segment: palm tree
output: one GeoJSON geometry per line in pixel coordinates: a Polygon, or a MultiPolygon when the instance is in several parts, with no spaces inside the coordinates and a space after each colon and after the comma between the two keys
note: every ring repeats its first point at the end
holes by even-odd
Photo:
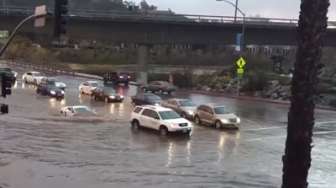
{"type": "Polygon", "coordinates": [[[298,49],[296,57],[294,76],[292,82],[292,92],[291,105],[288,117],[288,124],[286,146],[285,153],[283,157],[283,177],[282,188],[308,188],[307,176],[311,164],[312,135],[313,136],[315,100],[317,92],[318,78],[318,74],[321,68],[323,67],[320,61],[322,53],[322,39],[326,31],[327,23],[327,15],[329,4],[329,0],[301,0],[301,8],[298,31],[298,49]]]}

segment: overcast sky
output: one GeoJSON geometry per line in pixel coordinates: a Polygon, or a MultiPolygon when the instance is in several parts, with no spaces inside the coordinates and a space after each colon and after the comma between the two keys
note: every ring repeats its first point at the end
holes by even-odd
{"type": "MultiPolygon", "coordinates": [[[[166,10],[169,8],[177,13],[194,14],[220,15],[230,16],[234,14],[234,10],[232,6],[224,2],[218,2],[215,0],[147,0],[148,3],[156,5],[160,9],[166,10]]],[[[300,0],[239,0],[239,6],[248,16],[252,16],[259,15],[263,17],[284,18],[298,18],[299,12],[300,0]]],[[[329,20],[336,21],[336,0],[330,0],[331,6],[329,9],[329,20]]],[[[142,0],[137,0],[135,1],[139,2],[142,0]]],[[[236,0],[230,0],[234,2],[236,0]]]]}

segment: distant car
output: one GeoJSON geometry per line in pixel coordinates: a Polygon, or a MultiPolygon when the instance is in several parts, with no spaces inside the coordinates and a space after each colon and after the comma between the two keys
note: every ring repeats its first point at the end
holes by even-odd
{"type": "Polygon", "coordinates": [[[45,84],[52,85],[56,87],[65,91],[65,90],[67,86],[65,83],[59,81],[55,78],[44,78],[42,79],[40,84],[43,84],[41,83],[45,84]]]}
{"type": "Polygon", "coordinates": [[[169,95],[176,91],[176,87],[174,86],[168,82],[164,81],[154,81],[152,82],[151,82],[147,85],[142,87],[143,91],[146,92],[151,92],[156,93],[154,92],[164,93],[168,93],[169,95]]]}
{"type": "Polygon", "coordinates": [[[18,73],[14,71],[10,68],[6,67],[0,67],[0,73],[6,73],[8,77],[9,78],[10,78],[13,84],[14,84],[17,79],[17,77],[18,73]]]}
{"type": "Polygon", "coordinates": [[[103,76],[104,82],[104,84],[118,84],[122,83],[123,84],[128,85],[131,78],[130,74],[125,72],[120,73],[116,72],[109,72],[111,73],[107,73],[103,76]]]}
{"type": "Polygon", "coordinates": [[[169,99],[161,102],[161,105],[165,107],[170,108],[174,110],[178,113],[183,117],[189,119],[193,119],[195,111],[197,107],[190,99],[182,99],[172,98],[174,99],[169,99]]]}
{"type": "Polygon", "coordinates": [[[183,133],[191,137],[193,128],[192,123],[187,120],[181,117],[181,116],[171,109],[158,106],[136,106],[131,115],[131,122],[132,128],[136,130],[140,127],[143,127],[151,129],[158,130],[162,136],[166,136],[170,132],[176,132],[183,133]]]}
{"type": "Polygon", "coordinates": [[[124,100],[124,96],[117,93],[116,92],[113,88],[105,87],[98,87],[94,90],[93,91],[92,96],[93,96],[95,100],[101,100],[107,102],[107,103],[112,102],[122,102],[124,100]]]}
{"type": "Polygon", "coordinates": [[[95,116],[96,114],[95,112],[88,107],[86,106],[65,106],[67,107],[63,107],[60,112],[61,114],[62,115],[67,117],[80,116],[85,116],[83,117],[91,116],[95,116]]]}
{"type": "Polygon", "coordinates": [[[85,82],[81,84],[80,83],[79,90],[82,95],[83,94],[92,95],[93,92],[96,88],[101,86],[98,81],[87,81],[85,82]]]}
{"type": "Polygon", "coordinates": [[[204,124],[206,125],[213,126],[218,129],[222,128],[231,129],[239,129],[239,125],[241,121],[239,117],[238,117],[230,111],[224,106],[206,105],[201,105],[196,109],[194,119],[196,124],[204,124]]]}
{"type": "Polygon", "coordinates": [[[137,95],[132,97],[132,103],[135,105],[160,105],[161,101],[162,101],[161,97],[158,96],[153,94],[147,93],[138,93],[137,95]]]}
{"type": "Polygon", "coordinates": [[[61,99],[63,99],[65,94],[64,90],[61,89],[57,87],[49,82],[45,81],[41,81],[41,83],[37,86],[36,93],[42,95],[53,97],[60,100],[61,99]]]}
{"type": "Polygon", "coordinates": [[[40,84],[41,80],[47,77],[42,74],[42,73],[34,71],[29,72],[25,73],[24,73],[22,77],[22,79],[25,83],[29,84],[33,84],[37,85],[40,84]]]}

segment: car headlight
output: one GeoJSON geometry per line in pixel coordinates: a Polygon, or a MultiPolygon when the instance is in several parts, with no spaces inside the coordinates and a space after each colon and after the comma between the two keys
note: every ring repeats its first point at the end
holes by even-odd
{"type": "Polygon", "coordinates": [[[236,120],[237,118],[237,123],[241,123],[241,119],[237,117],[236,120]]]}
{"type": "Polygon", "coordinates": [[[111,99],[115,99],[115,96],[110,96],[111,99]]]}
{"type": "Polygon", "coordinates": [[[160,106],[160,104],[158,103],[153,104],[156,106],[160,106]]]}
{"type": "Polygon", "coordinates": [[[123,94],[122,96],[121,94],[120,98],[124,98],[123,94]]]}
{"type": "Polygon", "coordinates": [[[52,90],[51,92],[50,90],[50,94],[55,95],[56,95],[56,92],[52,90]]]}
{"type": "Polygon", "coordinates": [[[64,96],[65,92],[62,90],[61,91],[61,92],[64,96]]]}
{"type": "Polygon", "coordinates": [[[229,120],[225,119],[221,119],[221,121],[224,125],[225,124],[229,123],[229,120]]]}
{"type": "Polygon", "coordinates": [[[194,115],[194,111],[190,110],[186,112],[190,115],[194,115]]]}
{"type": "Polygon", "coordinates": [[[176,124],[172,123],[171,126],[173,128],[180,128],[179,124],[176,124]]]}

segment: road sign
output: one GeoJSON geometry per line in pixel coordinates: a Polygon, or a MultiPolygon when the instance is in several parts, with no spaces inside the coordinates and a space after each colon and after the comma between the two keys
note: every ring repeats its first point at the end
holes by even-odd
{"type": "Polygon", "coordinates": [[[239,68],[243,69],[246,64],[246,62],[244,58],[242,57],[240,57],[236,63],[239,68]]]}
{"type": "Polygon", "coordinates": [[[2,30],[1,32],[0,30],[0,39],[8,38],[9,34],[10,33],[6,30],[2,30]]]}
{"type": "Polygon", "coordinates": [[[35,19],[34,26],[37,27],[44,27],[45,25],[45,21],[46,23],[45,18],[46,20],[45,16],[47,15],[47,9],[46,5],[41,5],[43,6],[37,6],[35,9],[35,11],[34,15],[38,17],[35,19]]]}
{"type": "Polygon", "coordinates": [[[241,75],[244,74],[244,69],[242,68],[238,68],[237,71],[238,76],[240,73],[241,75]]]}

